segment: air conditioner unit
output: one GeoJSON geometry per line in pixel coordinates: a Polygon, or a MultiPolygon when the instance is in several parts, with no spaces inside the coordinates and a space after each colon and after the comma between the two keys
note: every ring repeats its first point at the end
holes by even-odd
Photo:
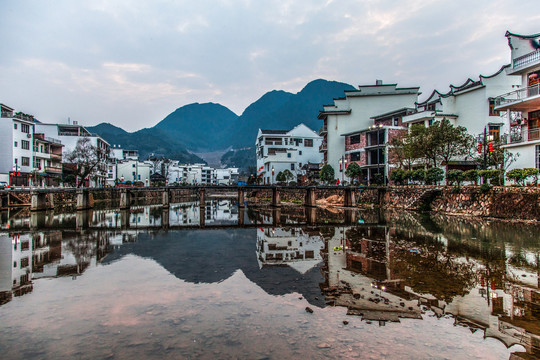
{"type": "Polygon", "coordinates": [[[28,133],[27,136],[27,138],[31,138],[32,136],[32,134],[28,133]]]}

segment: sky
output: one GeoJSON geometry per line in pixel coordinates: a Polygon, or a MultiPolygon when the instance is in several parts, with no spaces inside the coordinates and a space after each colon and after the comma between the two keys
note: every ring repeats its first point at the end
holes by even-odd
{"type": "Polygon", "coordinates": [[[460,85],[469,77],[492,74],[511,59],[505,32],[532,34],[540,33],[540,4],[538,0],[503,1],[493,0],[323,0],[173,0],[49,0],[0,0],[0,38],[3,44],[0,59],[0,102],[20,111],[33,115],[42,122],[65,123],[68,118],[88,127],[105,121],[130,131],[153,126],[177,108],[195,102],[218,102],[239,115],[253,102],[272,89],[299,92],[308,82],[320,78],[339,81],[353,85],[374,84],[376,79],[406,87],[420,86],[424,97],[434,90],[447,91],[450,84],[460,85]]]}

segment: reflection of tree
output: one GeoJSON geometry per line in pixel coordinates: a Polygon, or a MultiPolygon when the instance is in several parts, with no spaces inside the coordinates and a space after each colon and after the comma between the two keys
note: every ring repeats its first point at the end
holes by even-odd
{"type": "Polygon", "coordinates": [[[404,279],[407,285],[411,287],[415,292],[422,294],[430,294],[449,303],[456,296],[462,296],[467,294],[476,283],[476,276],[474,268],[474,264],[468,262],[456,261],[448,252],[441,250],[439,246],[431,246],[427,245],[417,246],[406,241],[398,241],[394,246],[392,256],[389,264],[393,275],[397,278],[404,279]],[[413,252],[410,248],[414,248],[413,252]]]}

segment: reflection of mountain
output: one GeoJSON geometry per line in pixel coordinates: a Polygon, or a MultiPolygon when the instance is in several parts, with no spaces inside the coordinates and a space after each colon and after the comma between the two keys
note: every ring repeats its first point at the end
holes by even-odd
{"type": "Polygon", "coordinates": [[[301,294],[313,304],[324,306],[324,302],[320,294],[319,284],[323,279],[317,265],[302,275],[290,267],[278,267],[260,268],[255,254],[256,244],[256,229],[238,229],[234,230],[190,230],[170,232],[160,232],[151,234],[141,233],[136,243],[125,244],[107,257],[103,263],[111,263],[128,254],[133,254],[154,260],[178,278],[193,283],[211,283],[220,282],[230,277],[239,268],[248,278],[270,294],[281,295],[296,292],[301,294]]]}

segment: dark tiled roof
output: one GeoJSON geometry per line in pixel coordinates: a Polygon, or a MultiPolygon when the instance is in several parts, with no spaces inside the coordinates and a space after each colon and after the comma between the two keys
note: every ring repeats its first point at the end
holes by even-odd
{"type": "Polygon", "coordinates": [[[284,130],[265,130],[261,129],[261,133],[264,134],[286,134],[290,131],[284,130]]]}

